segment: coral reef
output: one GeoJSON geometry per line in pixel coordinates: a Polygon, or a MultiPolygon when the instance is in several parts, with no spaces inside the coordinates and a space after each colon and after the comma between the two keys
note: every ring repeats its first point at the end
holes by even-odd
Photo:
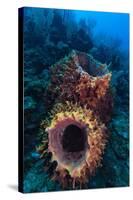
{"type": "Polygon", "coordinates": [[[86,52],[88,51],[93,47],[93,43],[90,37],[87,33],[87,32],[82,29],[84,28],[80,28],[76,33],[72,35],[72,40],[70,45],[72,49],[76,49],[80,51],[86,52]]]}
{"type": "MultiPolygon", "coordinates": [[[[95,32],[93,28],[95,25],[92,19],[83,19],[81,23],[76,20],[75,12],[68,10],[59,10],[45,9],[26,8],[24,20],[24,114],[24,192],[57,191],[64,189],[71,190],[73,186],[74,189],[85,188],[100,188],[129,186],[129,93],[128,48],[123,50],[118,37],[114,41],[110,31],[108,36],[105,34],[95,37],[95,32]],[[98,158],[98,162],[94,165],[92,174],[87,172],[83,179],[76,177],[75,180],[70,175],[69,170],[64,171],[59,175],[59,169],[57,173],[59,163],[53,159],[53,155],[49,147],[49,134],[56,128],[51,126],[52,122],[55,126],[57,122],[54,116],[58,115],[59,111],[54,110],[56,106],[61,106],[62,117],[65,118],[64,112],[67,112],[67,117],[71,116],[75,108],[79,111],[79,109],[89,111],[92,113],[94,121],[98,121],[99,125],[104,125],[106,130],[106,134],[100,133],[107,137],[105,143],[107,142],[106,147],[98,158]],[[70,105],[67,106],[68,112],[66,110],[66,101],[70,105]],[[59,177],[65,177],[65,172],[68,180],[59,177]],[[67,183],[69,179],[70,183],[67,183]]],[[[68,144],[70,141],[70,136],[69,132],[72,130],[80,135],[85,132],[78,128],[82,126],[80,121],[77,128],[74,124],[70,124],[64,133],[63,142],[63,147],[67,152],[70,150],[76,153],[84,148],[84,137],[80,137],[81,140],[80,146],[78,137],[71,141],[72,149],[68,144]]],[[[74,119],[74,123],[78,121],[77,116],[82,116],[78,112],[74,119]]],[[[86,125],[86,119],[83,118],[83,124],[86,125]]],[[[61,129],[62,121],[60,118],[59,123],[61,129]]]]}

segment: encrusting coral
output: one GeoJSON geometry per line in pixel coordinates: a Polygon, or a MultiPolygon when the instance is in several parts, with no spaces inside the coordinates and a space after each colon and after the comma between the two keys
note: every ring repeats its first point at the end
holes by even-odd
{"type": "Polygon", "coordinates": [[[108,137],[108,131],[106,127],[107,122],[109,122],[111,116],[111,112],[113,104],[110,87],[111,74],[108,70],[106,65],[94,60],[92,56],[84,53],[74,51],[67,57],[66,57],[51,67],[51,81],[46,91],[45,98],[48,99],[47,103],[50,109],[50,112],[48,117],[42,121],[41,128],[43,131],[43,139],[41,143],[37,148],[38,152],[40,152],[41,157],[47,158],[48,162],[45,163],[45,170],[47,170],[53,175],[52,179],[59,181],[64,189],[69,187],[76,188],[78,184],[81,189],[84,184],[88,182],[91,176],[95,174],[96,169],[101,165],[102,156],[108,137]],[[51,104],[54,105],[52,108],[51,104]]]}

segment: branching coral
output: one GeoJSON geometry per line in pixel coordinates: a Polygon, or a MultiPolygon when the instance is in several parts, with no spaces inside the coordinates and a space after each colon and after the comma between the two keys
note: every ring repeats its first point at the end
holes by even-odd
{"type": "MultiPolygon", "coordinates": [[[[84,107],[79,106],[78,104],[74,104],[67,102],[64,104],[56,104],[51,112],[52,112],[51,117],[50,124],[46,126],[46,121],[43,122],[42,125],[48,134],[48,147],[47,151],[52,153],[51,162],[57,161],[56,173],[54,174],[54,178],[60,181],[64,188],[67,186],[75,188],[79,182],[80,186],[88,181],[89,177],[93,175],[97,167],[101,165],[102,154],[104,150],[107,139],[107,130],[104,124],[99,121],[95,116],[93,112],[84,107]]],[[[45,140],[42,144],[42,149],[40,145],[39,149],[43,157],[44,152],[41,151],[44,147],[46,145],[45,140]]]]}

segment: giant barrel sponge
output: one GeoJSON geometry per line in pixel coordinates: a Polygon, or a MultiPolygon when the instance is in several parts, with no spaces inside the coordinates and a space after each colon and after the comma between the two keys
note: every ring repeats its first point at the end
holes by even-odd
{"type": "Polygon", "coordinates": [[[111,114],[113,103],[110,84],[111,75],[106,64],[102,64],[94,59],[91,55],[82,52],[72,51],[69,55],[53,65],[50,69],[51,73],[51,77],[50,82],[44,95],[45,97],[45,103],[49,109],[48,116],[41,121],[42,139],[41,143],[37,148],[41,158],[45,158],[46,162],[44,168],[50,175],[53,180],[59,181],[63,188],[84,188],[86,183],[90,181],[90,177],[94,175],[97,168],[101,166],[102,158],[109,134],[107,126],[111,117],[111,114]]]}

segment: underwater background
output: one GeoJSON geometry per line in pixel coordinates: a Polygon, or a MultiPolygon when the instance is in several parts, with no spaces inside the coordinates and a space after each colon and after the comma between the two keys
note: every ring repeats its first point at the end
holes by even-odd
{"type": "MultiPolygon", "coordinates": [[[[102,167],[97,168],[95,175],[91,177],[89,181],[83,188],[96,188],[119,187],[129,186],[129,14],[85,11],[33,8],[23,8],[23,12],[24,50],[24,185],[23,183],[24,192],[38,192],[57,191],[64,190],[58,181],[54,181],[49,173],[43,168],[47,158],[48,157],[40,159],[40,155],[36,150],[36,148],[40,142],[40,125],[42,120],[46,118],[54,103],[55,99],[51,99],[51,94],[47,92],[51,79],[51,67],[61,59],[68,56],[72,50],[75,50],[89,54],[96,60],[107,65],[112,74],[111,85],[113,100],[113,109],[111,119],[107,126],[110,133],[107,145],[103,154],[102,167]]],[[[64,189],[67,190],[72,190],[71,186],[64,189]]],[[[78,187],[74,189],[79,189],[78,187]]]]}

